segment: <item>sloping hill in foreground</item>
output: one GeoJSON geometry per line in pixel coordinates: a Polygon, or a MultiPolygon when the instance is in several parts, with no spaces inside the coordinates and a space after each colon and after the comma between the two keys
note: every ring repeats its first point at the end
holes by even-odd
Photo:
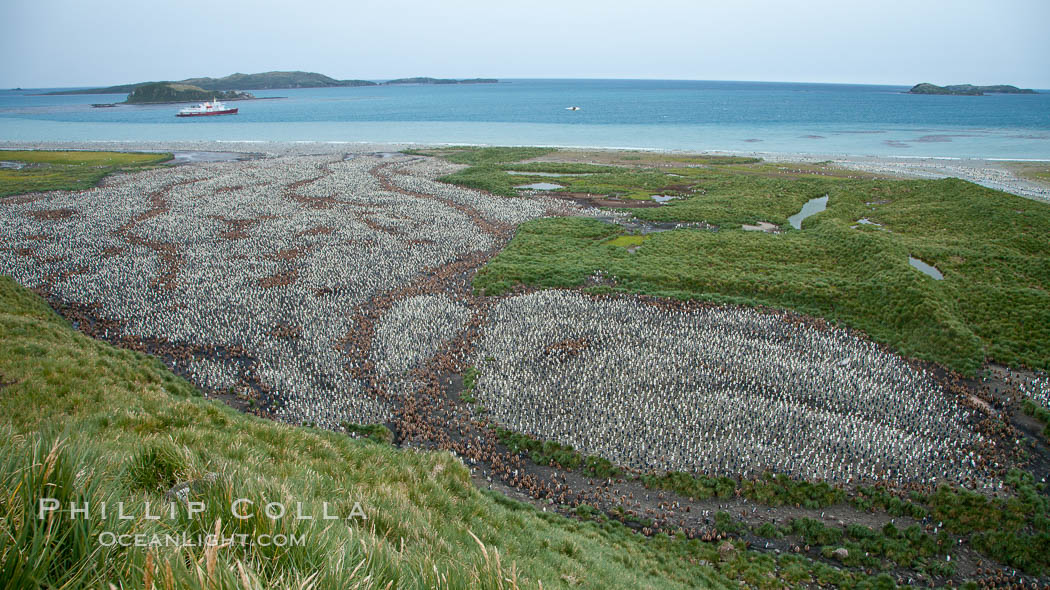
{"type": "Polygon", "coordinates": [[[153,358],[95,341],[74,330],[41,299],[7,277],[0,277],[0,478],[0,571],[11,587],[97,588],[101,587],[218,588],[558,588],[737,587],[740,580],[765,588],[814,580],[851,587],[859,581],[852,574],[793,555],[774,557],[737,548],[722,559],[715,544],[665,537],[643,538],[615,522],[576,522],[475,488],[464,465],[449,454],[398,449],[326,431],[288,426],[241,413],[204,397],[153,358]],[[183,502],[170,514],[163,492],[188,480],[190,500],[203,502],[204,512],[192,515],[183,502]],[[269,519],[262,508],[274,501],[288,510],[285,518],[269,519]],[[38,519],[42,498],[54,498],[60,507],[38,519]],[[69,502],[92,507],[89,517],[73,517],[69,502]],[[216,532],[231,544],[208,547],[206,535],[216,532]],[[245,520],[234,518],[229,506],[241,498],[241,514],[254,514],[245,520]],[[124,501],[123,513],[136,518],[121,521],[113,508],[124,501]],[[169,537],[189,544],[181,548],[167,546],[169,537]],[[291,534],[303,541],[292,547],[291,534]]]}

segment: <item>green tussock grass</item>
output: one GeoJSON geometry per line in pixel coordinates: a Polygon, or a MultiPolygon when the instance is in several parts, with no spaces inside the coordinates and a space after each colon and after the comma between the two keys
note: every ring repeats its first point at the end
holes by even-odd
{"type": "Polygon", "coordinates": [[[513,453],[520,453],[528,455],[529,459],[539,465],[558,467],[571,470],[580,469],[589,476],[604,478],[617,477],[622,474],[621,470],[607,460],[598,456],[584,455],[568,445],[564,445],[553,441],[543,441],[527,435],[518,433],[497,427],[496,432],[500,440],[513,453]]]}
{"type": "Polygon", "coordinates": [[[933,575],[946,576],[954,574],[954,565],[945,558],[953,550],[954,540],[946,533],[935,535],[924,533],[918,525],[912,525],[902,530],[890,523],[877,530],[861,525],[854,524],[844,528],[828,527],[816,520],[805,518],[793,519],[787,527],[779,527],[778,536],[794,535],[800,538],[803,543],[817,547],[826,558],[832,558],[834,550],[841,547],[848,551],[848,556],[842,560],[846,565],[879,569],[889,569],[895,566],[902,566],[933,575]]]}
{"type": "Polygon", "coordinates": [[[393,434],[387,426],[380,424],[369,424],[365,425],[343,422],[342,427],[350,434],[374,442],[386,444],[391,444],[393,441],[393,434]]]}
{"type": "Polygon", "coordinates": [[[1050,234],[1050,206],[957,180],[905,181],[770,178],[728,174],[705,186],[705,192],[656,208],[633,210],[638,218],[655,221],[704,221],[721,226],[721,231],[679,230],[648,235],[644,247],[632,254],[616,246],[622,232],[617,226],[589,219],[567,218],[540,219],[523,224],[508,247],[477,274],[474,287],[488,295],[503,293],[518,283],[544,287],[575,287],[598,269],[617,279],[616,289],[629,292],[786,308],[830,319],[857,328],[907,355],[937,362],[972,375],[987,360],[1046,369],[1050,362],[1050,243],[1038,237],[1050,234]],[[803,231],[786,231],[780,235],[738,231],[740,224],[767,221],[782,225],[810,198],[830,194],[828,210],[805,220],[803,231]],[[944,281],[934,281],[909,266],[909,255],[935,265],[944,275],[944,281]],[[883,224],[882,229],[851,225],[864,216],[883,224]]]}
{"type": "Polygon", "coordinates": [[[625,251],[638,237],[622,235],[616,226],[583,219],[540,219],[522,225],[509,247],[476,275],[475,288],[489,295],[502,294],[519,284],[547,287],[576,287],[598,269],[617,280],[613,290],[681,298],[786,308],[852,326],[910,356],[932,361],[972,376],[987,359],[1017,366],[1050,369],[1050,241],[1050,206],[958,180],[887,180],[816,164],[790,164],[657,153],[595,154],[595,160],[629,165],[511,161],[521,148],[458,149],[428,153],[472,165],[441,180],[502,195],[517,196],[515,185],[552,180],[567,187],[563,191],[646,200],[653,194],[673,194],[682,197],[659,207],[630,210],[639,219],[657,222],[704,222],[717,225],[721,231],[681,230],[650,235],[638,253],[625,251]],[[789,229],[788,220],[807,200],[827,194],[830,198],[827,210],[804,221],[804,231],[786,231],[779,235],[737,231],[741,225],[767,221],[789,229]],[[934,281],[907,265],[911,255],[933,265],[944,274],[944,281],[934,281]],[[507,170],[586,174],[554,178],[507,175],[507,170]],[[864,217],[882,226],[853,226],[864,217]]]}
{"type": "MultiPolygon", "coordinates": [[[[199,588],[539,588],[647,588],[737,587],[740,581],[762,588],[781,587],[774,558],[741,550],[730,561],[719,561],[716,545],[661,535],[647,540],[616,521],[582,522],[543,512],[473,486],[466,466],[447,453],[402,450],[327,431],[281,424],[243,414],[206,398],[147,355],[111,347],[75,332],[40,299],[6,277],[0,279],[0,450],[0,577],[8,588],[41,587],[85,588],[118,587],[199,588]],[[192,481],[189,498],[206,503],[205,512],[191,515],[180,502],[175,519],[149,520],[119,520],[111,509],[106,518],[70,519],[68,509],[36,519],[40,498],[56,498],[67,508],[70,502],[125,502],[125,513],[143,515],[146,502],[163,506],[163,492],[174,482],[192,481]],[[224,536],[296,535],[306,540],[300,547],[245,546],[168,548],[101,547],[99,534],[203,535],[217,530],[224,536]],[[272,501],[303,504],[303,513],[321,515],[326,501],[336,521],[264,518],[261,511],[244,520],[232,518],[227,508],[236,498],[247,498],[257,509],[272,501]],[[368,519],[343,519],[354,514],[357,502],[368,519]]],[[[807,561],[792,570],[806,579],[851,587],[866,577],[807,561]]]]}
{"type": "MultiPolygon", "coordinates": [[[[955,554],[960,539],[964,539],[982,555],[1033,575],[1043,575],[1050,569],[1050,502],[1043,493],[1044,486],[1035,484],[1032,475],[1013,469],[1005,480],[1012,494],[1005,498],[992,498],[968,490],[943,486],[928,497],[915,494],[906,499],[890,496],[878,490],[862,488],[848,499],[850,505],[863,510],[882,509],[895,516],[905,516],[918,520],[926,517],[940,526],[934,533],[924,533],[917,524],[900,529],[890,522],[877,530],[855,523],[842,527],[827,526],[818,521],[806,518],[795,518],[785,527],[764,525],[755,529],[755,533],[768,538],[799,537],[801,542],[816,546],[828,558],[837,547],[846,547],[850,556],[842,562],[853,567],[876,568],[901,566],[935,575],[951,575],[953,568],[947,557],[955,554]]],[[[766,484],[775,483],[780,492],[798,498],[801,491],[801,503],[805,504],[809,485],[767,477],[766,484]]]]}
{"type": "Polygon", "coordinates": [[[640,476],[640,480],[647,488],[668,490],[688,498],[699,499],[719,498],[724,499],[740,496],[764,505],[775,507],[796,505],[812,509],[828,507],[846,501],[847,496],[845,491],[823,482],[814,483],[794,480],[784,475],[766,474],[759,478],[742,480],[726,477],[713,477],[677,472],[669,472],[661,474],[647,474],[640,476]]]}
{"type": "Polygon", "coordinates": [[[0,170],[0,197],[28,192],[56,190],[81,190],[95,186],[103,177],[116,172],[132,171],[153,166],[172,159],[172,154],[72,151],[30,151],[0,150],[0,160],[23,162],[28,165],[19,170],[5,169],[0,170]]]}
{"type": "Polygon", "coordinates": [[[460,399],[466,403],[475,404],[477,401],[473,394],[476,383],[479,376],[479,372],[477,368],[469,365],[464,371],[462,375],[463,383],[463,389],[460,395],[460,399]]]}

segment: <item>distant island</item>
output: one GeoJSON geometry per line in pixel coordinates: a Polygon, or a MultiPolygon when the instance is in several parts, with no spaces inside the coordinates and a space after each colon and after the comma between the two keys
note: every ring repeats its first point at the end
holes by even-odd
{"type": "Polygon", "coordinates": [[[404,78],[381,82],[365,80],[338,80],[318,73],[297,71],[274,71],[270,72],[250,74],[237,73],[219,78],[204,77],[187,79],[179,81],[154,81],[95,88],[55,91],[46,94],[51,95],[114,94],[132,93],[138,88],[159,85],[179,85],[190,86],[211,92],[280,89],[342,87],[351,87],[410,84],[464,84],[497,83],[499,80],[478,78],[458,80],[423,77],[404,78]]]}
{"type": "Polygon", "coordinates": [[[981,96],[985,94],[1037,94],[1033,89],[1021,89],[1015,86],[1006,85],[977,86],[968,84],[958,85],[939,86],[928,83],[920,83],[911,88],[908,93],[913,94],[954,95],[981,96]]]}
{"type": "Polygon", "coordinates": [[[165,83],[149,83],[137,86],[129,94],[125,104],[145,104],[208,101],[213,99],[224,100],[249,100],[255,98],[252,94],[240,91],[232,91],[210,90],[194,85],[179,83],[165,83]]]}

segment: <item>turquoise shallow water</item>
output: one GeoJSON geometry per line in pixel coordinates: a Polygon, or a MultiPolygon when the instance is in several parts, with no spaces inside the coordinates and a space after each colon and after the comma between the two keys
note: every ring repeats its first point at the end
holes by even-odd
{"type": "Polygon", "coordinates": [[[123,101],[124,95],[39,96],[39,91],[0,91],[0,141],[294,141],[455,143],[798,153],[981,158],[1050,159],[1050,94],[971,97],[906,95],[907,87],[846,85],[689,81],[598,80],[511,80],[492,85],[412,86],[255,91],[255,95],[281,99],[238,102],[239,115],[213,118],[175,118],[176,105],[131,106],[95,110],[90,103],[123,101]]]}

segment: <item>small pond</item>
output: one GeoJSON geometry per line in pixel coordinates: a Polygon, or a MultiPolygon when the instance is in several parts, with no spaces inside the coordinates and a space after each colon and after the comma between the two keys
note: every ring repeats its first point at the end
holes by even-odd
{"type": "Polygon", "coordinates": [[[825,210],[829,199],[827,194],[822,197],[811,199],[803,206],[800,212],[788,218],[790,225],[796,229],[801,229],[801,225],[803,220],[809,217],[825,210]]]}
{"type": "Polygon", "coordinates": [[[541,182],[535,183],[515,186],[514,188],[518,189],[541,190],[554,190],[564,188],[566,188],[562,185],[552,183],[541,182]]]}
{"type": "Polygon", "coordinates": [[[936,280],[943,280],[943,274],[936,268],[919,259],[909,256],[909,264],[920,271],[936,280]]]}

